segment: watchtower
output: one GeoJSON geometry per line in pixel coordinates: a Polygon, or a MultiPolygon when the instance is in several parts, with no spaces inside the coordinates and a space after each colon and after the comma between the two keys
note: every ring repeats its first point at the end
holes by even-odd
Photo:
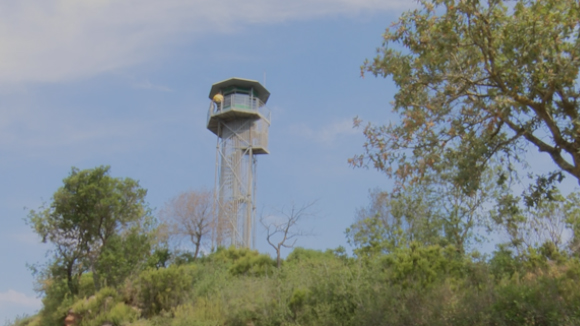
{"type": "Polygon", "coordinates": [[[255,212],[256,170],[256,161],[257,155],[268,154],[268,132],[270,124],[270,111],[265,105],[270,95],[267,89],[257,81],[238,78],[231,78],[212,85],[209,96],[211,101],[207,121],[207,128],[217,135],[216,158],[216,186],[215,191],[217,214],[216,239],[217,245],[227,246],[232,245],[249,248],[253,247],[255,212]]]}

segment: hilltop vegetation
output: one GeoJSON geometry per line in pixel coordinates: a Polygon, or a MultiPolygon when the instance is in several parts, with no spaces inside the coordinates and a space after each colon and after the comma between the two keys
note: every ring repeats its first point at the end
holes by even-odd
{"type": "Polygon", "coordinates": [[[124,325],[421,325],[578,325],[580,321],[580,292],[577,285],[580,280],[580,263],[578,259],[562,256],[551,260],[554,254],[542,249],[517,256],[507,250],[499,251],[488,261],[460,255],[454,247],[426,246],[412,242],[409,247],[398,249],[390,253],[366,258],[347,257],[342,250],[323,252],[298,248],[290,254],[279,269],[269,256],[243,249],[221,249],[194,262],[173,262],[168,267],[144,268],[115,287],[105,287],[95,292],[90,273],[81,276],[78,295],[71,295],[64,280],[47,280],[44,284],[44,307],[38,315],[18,321],[13,325],[62,325],[67,312],[72,311],[79,317],[81,326],[124,325]]]}
{"type": "Polygon", "coordinates": [[[577,232],[580,219],[577,194],[566,197],[556,194],[532,207],[498,204],[493,210],[475,214],[476,210],[465,210],[464,193],[442,192],[441,183],[427,184],[394,194],[372,192],[370,206],[360,210],[356,222],[345,232],[354,249],[351,257],[344,248],[322,251],[296,248],[281,262],[251,249],[220,248],[199,257],[199,241],[194,239],[191,251],[171,247],[160,235],[165,227],[154,222],[143,200],[146,192],[134,180],[109,177],[107,166],[89,170],[73,169],[55,194],[51,205],[43,210],[31,212],[29,220],[36,232],[53,245],[52,258],[44,265],[36,267],[38,289],[43,295],[43,308],[37,315],[16,320],[13,326],[43,326],[64,325],[65,318],[73,318],[78,326],[185,325],[514,325],[580,325],[580,265],[577,232]],[[486,224],[496,231],[504,231],[510,239],[490,256],[481,255],[472,244],[482,241],[472,227],[486,224]],[[432,200],[445,200],[436,205],[432,200]]]}

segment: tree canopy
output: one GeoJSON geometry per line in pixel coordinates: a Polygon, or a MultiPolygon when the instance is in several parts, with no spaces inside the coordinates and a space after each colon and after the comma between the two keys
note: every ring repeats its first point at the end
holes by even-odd
{"type": "Polygon", "coordinates": [[[478,186],[479,178],[492,159],[506,167],[506,172],[514,173],[512,163],[520,161],[529,145],[548,155],[555,165],[555,171],[541,180],[539,184],[562,179],[562,174],[568,174],[580,181],[580,135],[578,74],[580,65],[580,4],[574,0],[514,1],[492,0],[422,0],[418,9],[402,14],[398,21],[385,31],[383,44],[374,60],[365,62],[360,73],[370,72],[376,76],[391,77],[398,88],[393,104],[393,110],[400,115],[400,121],[389,125],[366,125],[364,132],[367,139],[364,154],[351,158],[351,163],[358,166],[369,164],[395,178],[402,184],[415,182],[431,171],[439,171],[450,166],[456,167],[456,183],[468,192],[478,186]]]}
{"type": "Polygon", "coordinates": [[[70,174],[63,181],[63,185],[55,192],[48,208],[30,212],[28,222],[42,238],[43,242],[48,242],[54,245],[54,256],[50,268],[49,277],[65,277],[70,291],[74,294],[78,291],[77,286],[78,280],[84,272],[91,271],[93,275],[95,288],[99,288],[101,284],[100,276],[103,274],[111,280],[120,272],[127,273],[139,261],[139,257],[145,255],[149,250],[147,236],[142,230],[147,227],[149,213],[145,201],[146,190],[140,187],[137,180],[114,178],[109,175],[109,167],[101,166],[93,169],[81,170],[73,167],[70,174]],[[132,265],[123,267],[122,261],[126,261],[132,265]]]}

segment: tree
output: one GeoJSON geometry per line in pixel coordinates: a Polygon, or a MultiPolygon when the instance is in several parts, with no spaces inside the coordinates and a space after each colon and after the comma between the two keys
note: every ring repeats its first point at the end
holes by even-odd
{"type": "Polygon", "coordinates": [[[298,223],[305,218],[313,218],[316,214],[310,211],[317,202],[311,202],[301,206],[297,206],[293,204],[288,208],[283,208],[276,212],[260,218],[260,222],[266,230],[266,239],[269,245],[275,249],[277,260],[277,267],[280,268],[281,264],[281,251],[282,247],[287,248],[293,248],[296,243],[298,237],[309,235],[309,233],[298,228],[298,223]]]}
{"type": "Polygon", "coordinates": [[[169,235],[179,241],[185,238],[189,240],[195,248],[193,258],[195,260],[199,253],[201,248],[207,240],[207,236],[215,229],[214,216],[212,208],[212,192],[205,190],[187,191],[181,193],[166,203],[164,208],[161,212],[161,219],[167,224],[169,235]]]}
{"type": "Polygon", "coordinates": [[[111,276],[111,264],[119,264],[116,254],[123,252],[129,263],[134,264],[127,269],[134,269],[135,259],[147,253],[149,246],[148,237],[143,233],[150,224],[150,216],[145,200],[146,190],[140,187],[138,182],[128,178],[114,178],[109,176],[109,166],[101,166],[93,169],[81,170],[73,167],[69,176],[63,180],[63,186],[56,191],[48,208],[30,212],[27,221],[42,238],[42,242],[48,242],[54,245],[53,256],[49,276],[66,279],[70,291],[75,295],[78,291],[77,284],[82,274],[88,271],[92,272],[95,289],[99,289],[101,285],[101,272],[111,276]]]}
{"type": "Polygon", "coordinates": [[[500,199],[491,215],[495,222],[495,230],[505,234],[510,241],[503,247],[511,247],[520,255],[530,248],[549,247],[561,252],[567,251],[573,254],[580,252],[580,227],[580,193],[574,192],[565,197],[556,192],[552,200],[540,200],[536,206],[523,206],[519,204],[520,198],[512,196],[505,196],[500,199]]]}
{"type": "MultiPolygon", "coordinates": [[[[562,179],[564,172],[580,181],[580,129],[578,75],[580,64],[580,2],[573,0],[514,1],[492,0],[421,0],[419,9],[404,13],[394,25],[386,30],[382,47],[372,62],[366,61],[360,73],[370,72],[376,76],[391,77],[398,88],[392,108],[400,117],[400,122],[388,125],[368,125],[363,129],[366,137],[365,153],[350,159],[351,164],[358,166],[370,164],[403,184],[417,182],[429,170],[438,171],[451,164],[457,168],[456,182],[468,193],[477,187],[481,176],[492,158],[508,167],[508,173],[516,171],[509,164],[520,161],[527,144],[550,156],[557,170],[541,178],[548,183],[562,179]]],[[[355,126],[362,122],[355,118],[355,126]]]]}
{"type": "Polygon", "coordinates": [[[351,245],[355,246],[356,255],[371,256],[377,253],[389,253],[400,247],[405,247],[414,241],[424,246],[435,245],[453,245],[459,253],[465,253],[471,244],[482,241],[483,237],[480,231],[489,227],[490,223],[486,206],[490,206],[498,197],[502,196],[506,188],[496,184],[491,171],[484,174],[480,187],[468,195],[461,191],[450,178],[453,174],[448,171],[441,174],[430,174],[420,183],[416,183],[398,191],[389,193],[377,190],[370,192],[371,202],[369,206],[358,210],[355,223],[348,228],[346,233],[351,245]]]}
{"type": "Polygon", "coordinates": [[[392,252],[397,248],[406,246],[415,241],[425,245],[438,244],[442,239],[442,217],[435,201],[434,194],[426,187],[413,186],[407,188],[403,191],[398,193],[388,193],[377,189],[370,192],[370,204],[366,207],[357,210],[354,224],[347,229],[346,233],[349,243],[356,248],[354,252],[359,256],[372,256],[376,254],[392,252]]]}

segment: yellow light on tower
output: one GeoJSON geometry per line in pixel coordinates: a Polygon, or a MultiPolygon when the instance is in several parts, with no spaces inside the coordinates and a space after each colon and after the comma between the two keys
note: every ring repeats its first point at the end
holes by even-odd
{"type": "Polygon", "coordinates": [[[223,95],[218,93],[219,94],[217,94],[213,97],[213,101],[216,103],[221,103],[224,99],[223,95]]]}

